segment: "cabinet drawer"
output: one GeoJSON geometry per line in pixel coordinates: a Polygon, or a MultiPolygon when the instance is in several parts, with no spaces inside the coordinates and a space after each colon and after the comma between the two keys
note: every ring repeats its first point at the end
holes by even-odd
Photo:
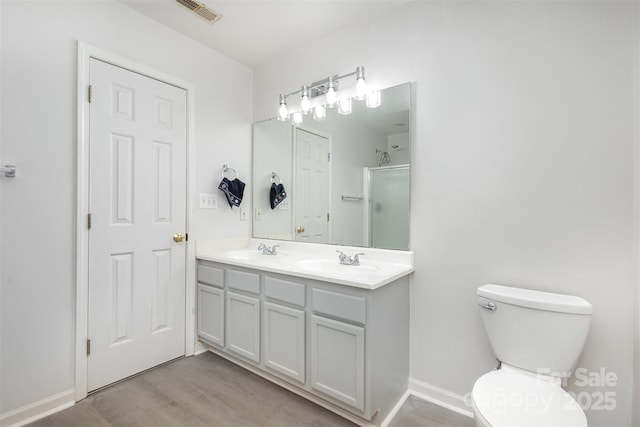
{"type": "Polygon", "coordinates": [[[224,287],[224,270],[220,268],[213,267],[205,265],[198,265],[197,272],[197,277],[198,281],[202,283],[219,287],[224,287]]]}
{"type": "Polygon", "coordinates": [[[305,307],[305,285],[303,284],[287,281],[271,277],[265,277],[264,283],[265,285],[265,296],[269,298],[292,304],[301,307],[305,307]]]}
{"type": "Polygon", "coordinates": [[[348,295],[321,289],[314,288],[312,291],[312,308],[314,312],[324,314],[349,321],[366,324],[366,302],[365,298],[348,295]]]}
{"type": "Polygon", "coordinates": [[[256,294],[260,294],[260,283],[259,274],[252,273],[233,270],[227,270],[227,277],[226,283],[229,288],[251,293],[256,294]]]}

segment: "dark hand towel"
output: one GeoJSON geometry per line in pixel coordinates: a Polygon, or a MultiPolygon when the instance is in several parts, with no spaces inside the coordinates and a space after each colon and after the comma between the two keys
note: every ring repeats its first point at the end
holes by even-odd
{"type": "Polygon", "coordinates": [[[234,206],[238,207],[241,203],[244,191],[245,184],[237,178],[231,181],[225,177],[223,178],[218,187],[225,195],[231,208],[234,206]]]}
{"type": "Polygon", "coordinates": [[[282,201],[286,199],[287,196],[283,185],[281,184],[272,183],[270,190],[270,203],[271,209],[275,209],[282,201]]]}

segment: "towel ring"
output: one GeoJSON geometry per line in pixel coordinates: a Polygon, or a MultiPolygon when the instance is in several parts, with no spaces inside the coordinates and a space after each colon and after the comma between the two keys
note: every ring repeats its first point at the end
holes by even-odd
{"type": "Polygon", "coordinates": [[[237,179],[239,177],[236,170],[232,168],[230,168],[225,164],[224,166],[223,164],[222,177],[223,178],[227,177],[229,179],[231,179],[230,175],[229,177],[226,176],[224,175],[230,173],[228,172],[233,172],[233,179],[237,179]]]}
{"type": "Polygon", "coordinates": [[[281,184],[281,180],[279,176],[274,172],[272,172],[271,177],[271,183],[281,184]]]}

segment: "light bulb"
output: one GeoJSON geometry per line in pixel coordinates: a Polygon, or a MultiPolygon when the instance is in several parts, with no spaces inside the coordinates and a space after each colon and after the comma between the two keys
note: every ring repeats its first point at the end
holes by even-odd
{"type": "Polygon", "coordinates": [[[356,94],[355,98],[358,100],[363,100],[366,98],[367,88],[365,81],[364,66],[359,66],[356,70],[356,94]]]}
{"type": "Polygon", "coordinates": [[[325,119],[326,117],[326,109],[324,105],[319,105],[314,108],[314,112],[313,117],[316,121],[321,121],[325,119]]]}
{"type": "Polygon", "coordinates": [[[297,111],[292,114],[292,121],[295,126],[299,125],[303,123],[303,116],[301,112],[297,111]]]}
{"type": "Polygon", "coordinates": [[[326,96],[326,102],[328,107],[331,108],[335,107],[337,100],[337,96],[336,92],[335,83],[332,77],[329,77],[328,84],[328,86],[326,96]]]}
{"type": "Polygon", "coordinates": [[[302,98],[300,106],[303,114],[307,114],[310,112],[311,108],[311,102],[309,98],[309,87],[304,85],[302,87],[302,98]]]}
{"type": "Polygon", "coordinates": [[[366,99],[366,106],[370,108],[375,108],[380,106],[381,104],[381,92],[378,90],[372,90],[367,94],[366,99]]]}
{"type": "Polygon", "coordinates": [[[346,115],[351,114],[352,110],[352,103],[351,98],[340,99],[338,106],[338,113],[342,115],[346,115]]]}
{"type": "Polygon", "coordinates": [[[301,103],[301,109],[304,114],[308,114],[310,112],[311,108],[311,103],[308,97],[303,97],[301,103]]]}
{"type": "Polygon", "coordinates": [[[358,79],[357,83],[356,84],[356,94],[355,98],[360,101],[365,100],[367,93],[367,87],[363,77],[362,79],[358,79]]]}
{"type": "Polygon", "coordinates": [[[287,104],[281,104],[278,110],[278,120],[282,121],[286,121],[288,117],[288,111],[286,105],[287,104]]]}
{"type": "Polygon", "coordinates": [[[326,97],[327,105],[331,107],[334,107],[336,103],[337,99],[337,95],[334,88],[330,87],[327,92],[326,97]]]}
{"type": "Polygon", "coordinates": [[[286,98],[284,95],[280,95],[280,105],[278,109],[278,117],[277,115],[278,120],[282,121],[286,121],[288,117],[288,112],[286,104],[286,98]]]}

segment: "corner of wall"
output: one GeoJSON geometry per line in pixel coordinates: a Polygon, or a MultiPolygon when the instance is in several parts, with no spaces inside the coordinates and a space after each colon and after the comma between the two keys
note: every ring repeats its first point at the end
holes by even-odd
{"type": "Polygon", "coordinates": [[[473,418],[473,414],[468,396],[463,396],[421,381],[415,378],[409,378],[409,393],[421,399],[435,404],[444,408],[468,417],[473,418]]]}
{"type": "Polygon", "coordinates": [[[632,393],[632,425],[640,425],[640,3],[636,3],[634,34],[634,49],[635,53],[634,64],[634,174],[633,208],[634,241],[633,257],[636,261],[633,280],[635,284],[634,328],[633,388],[632,393]]]}

